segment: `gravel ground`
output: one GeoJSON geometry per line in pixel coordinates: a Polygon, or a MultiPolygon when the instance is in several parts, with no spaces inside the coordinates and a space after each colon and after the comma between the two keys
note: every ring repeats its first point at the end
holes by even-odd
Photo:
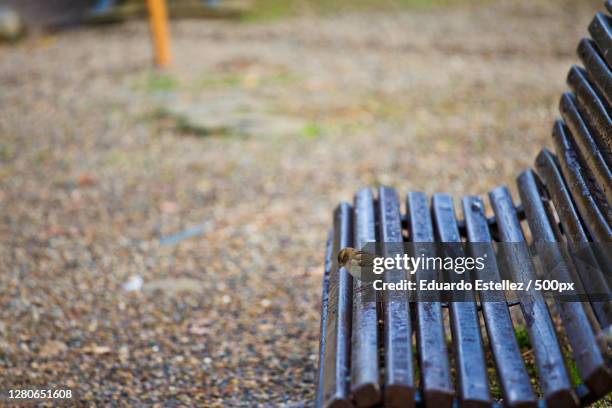
{"type": "Polygon", "coordinates": [[[458,6],[442,9],[302,18],[272,22],[180,21],[173,25],[174,68],[162,75],[151,70],[147,23],[68,31],[0,48],[0,206],[0,391],[18,388],[71,389],[80,405],[115,403],[119,405],[284,406],[307,406],[313,397],[319,325],[319,303],[324,245],[333,207],[363,185],[396,185],[402,195],[410,189],[480,194],[497,185],[512,182],[517,173],[530,164],[542,145],[550,146],[550,129],[569,66],[577,61],[574,50],[599,2],[550,2],[544,1],[493,2],[481,7],[458,6]],[[160,100],[169,96],[186,101],[218,93],[220,101],[237,93],[261,100],[262,110],[299,118],[307,123],[300,134],[244,136],[223,132],[201,132],[160,111],[160,100]],[[140,290],[125,291],[126,281],[136,288],[140,290]]]}

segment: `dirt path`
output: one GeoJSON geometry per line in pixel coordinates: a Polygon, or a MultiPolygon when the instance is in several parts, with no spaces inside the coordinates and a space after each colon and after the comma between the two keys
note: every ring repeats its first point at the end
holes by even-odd
{"type": "Polygon", "coordinates": [[[319,302],[324,242],[334,205],[365,185],[390,184],[404,194],[410,189],[481,194],[497,184],[512,183],[515,175],[531,163],[541,145],[550,145],[549,134],[568,68],[577,61],[573,51],[595,9],[595,3],[552,7],[547,2],[522,2],[516,5],[497,3],[484,7],[315,18],[256,24],[182,21],[173,26],[176,68],[163,76],[151,71],[147,26],[137,22],[110,29],[80,30],[0,49],[0,207],[0,388],[70,388],[81,401],[177,405],[198,403],[203,406],[304,406],[312,399],[318,341],[319,302]],[[274,126],[238,134],[235,127],[210,126],[211,104],[231,116],[242,109],[261,117],[289,121],[293,127],[274,126]],[[169,106],[201,107],[202,122],[167,110],[169,106]],[[129,280],[136,288],[141,277],[142,288],[128,293],[123,286],[129,280]],[[244,101],[243,106],[223,107],[225,101],[244,101]]]}

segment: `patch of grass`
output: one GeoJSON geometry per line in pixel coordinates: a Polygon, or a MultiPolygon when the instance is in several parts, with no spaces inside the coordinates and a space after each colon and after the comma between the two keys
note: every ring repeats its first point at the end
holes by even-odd
{"type": "Polygon", "coordinates": [[[260,86],[283,85],[288,85],[297,82],[297,77],[289,73],[282,73],[257,76],[251,76],[247,73],[237,73],[216,75],[214,74],[206,74],[196,81],[194,85],[197,88],[239,87],[253,88],[260,86]]]}
{"type": "Polygon", "coordinates": [[[242,84],[243,80],[241,76],[236,74],[227,74],[223,75],[208,75],[202,78],[197,81],[196,86],[201,87],[233,87],[238,86],[242,84]]]}
{"type": "Polygon", "coordinates": [[[531,347],[531,346],[528,332],[526,328],[522,326],[516,326],[515,331],[516,336],[520,349],[521,347],[521,351],[525,351],[532,348],[531,347]]]}
{"type": "Polygon", "coordinates": [[[599,401],[595,402],[592,406],[592,408],[607,408],[612,407],[612,394],[609,394],[599,401]]]}
{"type": "Polygon", "coordinates": [[[185,118],[181,116],[176,117],[172,117],[174,120],[175,126],[178,132],[182,134],[190,135],[194,135],[198,137],[207,137],[213,134],[210,130],[202,127],[194,126],[185,118]]]}
{"type": "Polygon", "coordinates": [[[271,75],[266,78],[264,82],[267,84],[282,85],[286,85],[295,83],[301,80],[300,76],[296,75],[292,73],[282,72],[284,73],[279,73],[275,75],[271,75]]]}
{"type": "Polygon", "coordinates": [[[566,355],[567,367],[574,386],[579,386],[582,382],[578,369],[575,361],[571,355],[566,355]]]}
{"type": "Polygon", "coordinates": [[[490,368],[488,368],[488,372],[490,389],[491,395],[494,399],[498,400],[502,398],[503,396],[501,385],[499,381],[496,373],[494,369],[490,368]]]}
{"type": "Polygon", "coordinates": [[[536,395],[540,397],[542,396],[542,391],[538,379],[538,372],[535,357],[526,327],[517,325],[515,328],[515,333],[517,341],[524,359],[526,368],[536,395]]]}
{"type": "Polygon", "coordinates": [[[7,161],[12,159],[15,155],[17,150],[15,145],[7,141],[5,142],[0,142],[0,160],[5,160],[7,161]]]}
{"type": "MultiPolygon", "coordinates": [[[[151,159],[149,152],[146,149],[144,150],[123,151],[119,149],[115,149],[108,152],[105,156],[103,162],[103,166],[124,172],[128,172],[133,170],[144,171],[151,171],[158,163],[151,159]]],[[[71,180],[63,183],[65,187],[74,188],[71,186],[76,186],[75,182],[71,180]]]]}
{"type": "Polygon", "coordinates": [[[525,362],[526,368],[529,376],[531,380],[532,385],[534,388],[535,393],[541,398],[542,394],[539,383],[538,382],[538,376],[537,367],[534,361],[534,359],[527,359],[525,362]]]}
{"type": "Polygon", "coordinates": [[[200,127],[194,126],[183,116],[171,113],[162,108],[159,108],[142,117],[143,121],[147,122],[151,122],[160,129],[174,129],[177,133],[187,135],[192,135],[200,137],[207,137],[213,134],[210,129],[205,129],[200,127]]]}
{"type": "Polygon", "coordinates": [[[306,139],[316,139],[322,136],[323,132],[323,128],[318,124],[313,122],[306,124],[303,128],[301,132],[301,136],[306,139]]]}
{"type": "Polygon", "coordinates": [[[465,3],[474,3],[474,1],[460,0],[380,0],[376,1],[370,0],[289,0],[282,1],[267,0],[254,0],[251,9],[243,18],[248,21],[267,20],[283,18],[307,14],[314,15],[319,15],[332,14],[347,11],[372,11],[378,10],[382,11],[393,10],[399,8],[424,8],[465,3]]]}
{"type": "Polygon", "coordinates": [[[144,90],[148,92],[166,92],[175,91],[180,88],[180,83],[175,77],[170,74],[166,73],[148,73],[142,80],[137,82],[136,88],[144,90]]]}
{"type": "Polygon", "coordinates": [[[214,133],[224,133],[220,130],[214,132],[210,129],[192,125],[184,116],[173,114],[162,109],[159,109],[157,113],[160,125],[175,129],[179,133],[185,135],[191,135],[199,137],[206,137],[210,136],[214,133]]]}

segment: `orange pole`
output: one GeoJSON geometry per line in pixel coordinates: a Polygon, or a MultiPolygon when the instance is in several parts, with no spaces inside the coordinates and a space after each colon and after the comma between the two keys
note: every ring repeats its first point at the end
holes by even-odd
{"type": "Polygon", "coordinates": [[[150,17],[150,21],[153,38],[153,43],[155,51],[156,62],[159,67],[167,67],[171,62],[170,39],[169,34],[167,8],[165,0],[148,0],[148,5],[150,17]]]}

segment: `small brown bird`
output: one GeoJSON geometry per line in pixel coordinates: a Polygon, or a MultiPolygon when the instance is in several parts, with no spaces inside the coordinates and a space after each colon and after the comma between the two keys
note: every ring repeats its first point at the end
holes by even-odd
{"type": "Polygon", "coordinates": [[[353,277],[363,281],[372,281],[376,278],[372,271],[374,260],[377,256],[368,252],[362,251],[349,247],[345,247],[339,251],[337,259],[340,267],[344,267],[353,277]]]}

